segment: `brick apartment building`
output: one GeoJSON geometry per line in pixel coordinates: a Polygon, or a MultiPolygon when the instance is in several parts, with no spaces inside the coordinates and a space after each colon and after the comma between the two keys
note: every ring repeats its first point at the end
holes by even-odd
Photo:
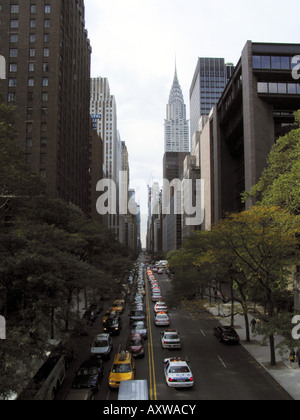
{"type": "Polygon", "coordinates": [[[24,151],[25,158],[34,172],[38,173],[46,180],[48,197],[59,197],[80,207],[83,211],[88,212],[89,203],[89,166],[90,124],[89,106],[90,92],[90,65],[91,47],[85,28],[83,0],[13,0],[2,2],[0,8],[0,54],[6,58],[6,80],[0,80],[0,94],[9,105],[15,107],[17,115],[17,143],[24,151]]]}

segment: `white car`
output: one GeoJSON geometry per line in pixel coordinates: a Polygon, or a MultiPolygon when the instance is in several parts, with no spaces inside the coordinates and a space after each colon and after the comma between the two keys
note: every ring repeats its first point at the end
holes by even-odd
{"type": "Polygon", "coordinates": [[[161,343],[163,348],[174,349],[180,349],[181,347],[181,341],[179,335],[179,334],[176,330],[172,329],[171,329],[161,332],[161,343]]]}
{"type": "Polygon", "coordinates": [[[164,312],[168,312],[168,310],[167,305],[163,302],[158,301],[154,306],[154,311],[155,313],[163,311],[164,312]]]}
{"type": "Polygon", "coordinates": [[[194,380],[189,361],[183,357],[175,357],[171,358],[164,359],[164,373],[167,385],[170,387],[192,387],[194,384],[194,380]]]}
{"type": "Polygon", "coordinates": [[[158,301],[162,299],[162,297],[161,293],[153,293],[152,296],[152,300],[153,302],[158,301]]]}
{"type": "Polygon", "coordinates": [[[155,321],[154,321],[156,326],[168,326],[169,324],[169,319],[168,315],[164,312],[158,312],[155,317],[155,321]]]}

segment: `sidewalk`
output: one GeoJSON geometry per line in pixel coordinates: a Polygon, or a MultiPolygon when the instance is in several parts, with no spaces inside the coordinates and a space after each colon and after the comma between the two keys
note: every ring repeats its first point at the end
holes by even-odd
{"type": "MultiPolygon", "coordinates": [[[[234,320],[234,326],[240,337],[240,343],[252,356],[290,395],[295,400],[300,400],[300,369],[297,361],[295,364],[295,368],[291,367],[290,368],[289,355],[287,352],[284,359],[276,350],[276,358],[277,366],[270,366],[270,353],[269,344],[263,343],[263,338],[261,336],[250,333],[251,339],[250,343],[246,342],[246,336],[245,321],[243,315],[235,315],[234,320]]],[[[211,313],[223,325],[230,325],[230,317],[222,318],[230,313],[230,304],[220,304],[220,314],[217,302],[211,307],[208,303],[204,305],[205,309],[211,313]]],[[[280,337],[275,337],[275,346],[279,343],[280,337]]],[[[249,324],[253,317],[249,313],[249,324]]]]}

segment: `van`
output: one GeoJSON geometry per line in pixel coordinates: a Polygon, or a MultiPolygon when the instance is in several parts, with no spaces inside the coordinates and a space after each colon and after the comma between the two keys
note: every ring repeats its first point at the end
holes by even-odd
{"type": "Polygon", "coordinates": [[[122,381],[120,384],[118,395],[118,400],[149,400],[149,397],[147,380],[130,380],[126,381],[122,381]]]}

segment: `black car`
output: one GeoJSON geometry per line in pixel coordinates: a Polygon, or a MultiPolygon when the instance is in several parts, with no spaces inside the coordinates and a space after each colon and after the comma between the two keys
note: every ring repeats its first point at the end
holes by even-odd
{"type": "Polygon", "coordinates": [[[235,343],[239,343],[239,336],[236,332],[233,327],[227,326],[223,326],[219,327],[215,327],[214,330],[214,335],[218,338],[219,342],[235,343]]]}
{"type": "Polygon", "coordinates": [[[116,318],[108,319],[103,329],[105,331],[103,332],[109,333],[113,335],[119,335],[122,327],[122,322],[120,317],[114,317],[116,318]]]}
{"type": "Polygon", "coordinates": [[[103,363],[101,359],[91,358],[82,363],[79,369],[76,373],[76,376],[73,382],[72,387],[77,389],[84,388],[88,388],[95,392],[99,391],[99,386],[101,379],[103,376],[103,363]]]}
{"type": "Polygon", "coordinates": [[[134,310],[129,313],[130,318],[130,322],[131,324],[135,321],[145,321],[146,319],[146,315],[144,311],[142,310],[134,310]]]}

